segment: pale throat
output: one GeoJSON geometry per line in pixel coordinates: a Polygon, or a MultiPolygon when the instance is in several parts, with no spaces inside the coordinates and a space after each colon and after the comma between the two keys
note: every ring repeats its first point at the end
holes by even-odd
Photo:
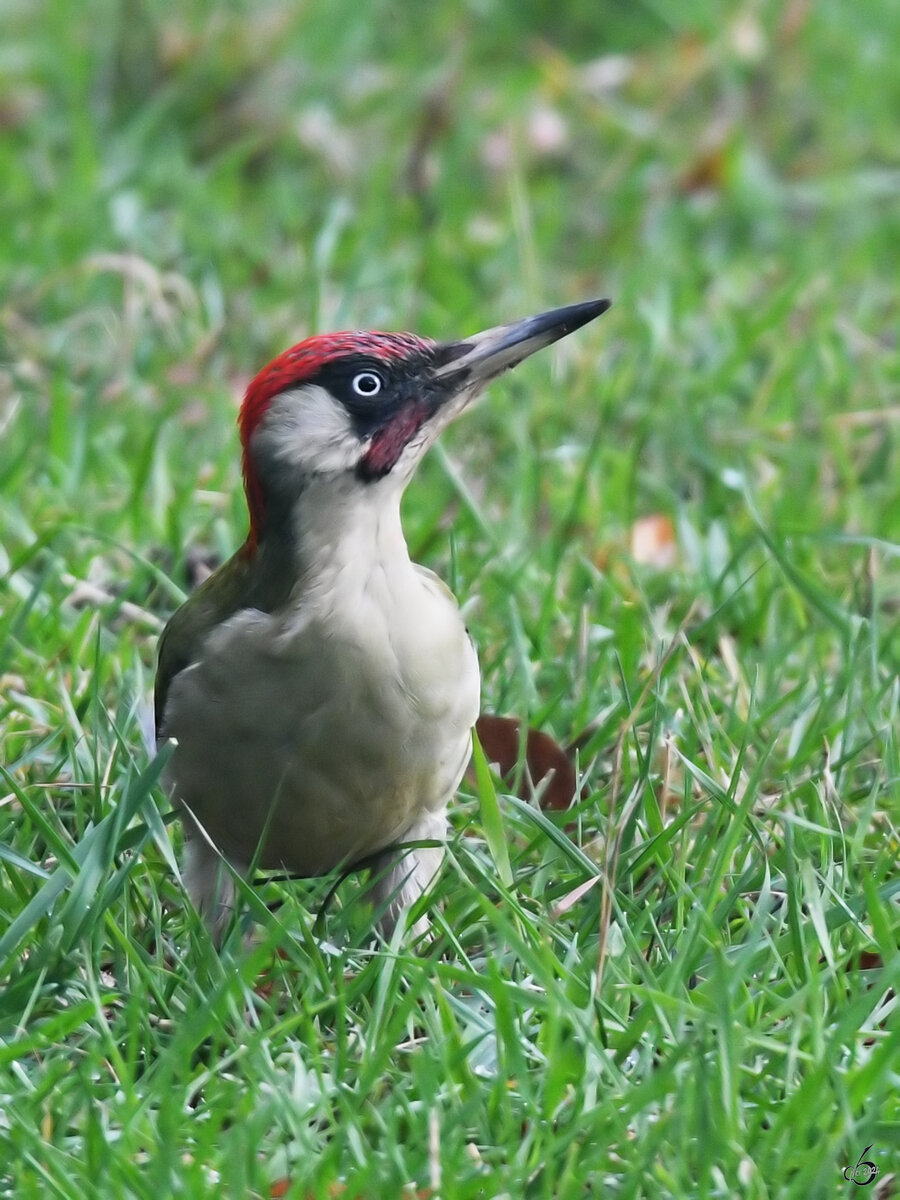
{"type": "Polygon", "coordinates": [[[397,480],[385,479],[366,486],[346,476],[309,480],[299,496],[281,530],[277,545],[261,545],[263,556],[281,559],[277,569],[289,571],[294,583],[291,592],[298,598],[316,593],[328,595],[365,586],[373,575],[388,572],[399,581],[413,570],[401,524],[400,509],[403,488],[397,480]]]}

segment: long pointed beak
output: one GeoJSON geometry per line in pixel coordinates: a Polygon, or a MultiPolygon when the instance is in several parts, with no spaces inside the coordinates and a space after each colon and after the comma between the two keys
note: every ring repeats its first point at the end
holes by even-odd
{"type": "Polygon", "coordinates": [[[596,299],[552,310],[511,323],[494,327],[459,341],[441,344],[438,348],[435,376],[454,390],[485,384],[503,371],[512,368],[529,356],[559,340],[595,319],[610,307],[611,301],[607,299],[596,299]]]}

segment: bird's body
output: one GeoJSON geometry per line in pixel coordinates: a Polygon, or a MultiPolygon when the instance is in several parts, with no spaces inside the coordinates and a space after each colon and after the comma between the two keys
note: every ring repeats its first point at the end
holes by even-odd
{"type": "Polygon", "coordinates": [[[208,632],[193,664],[177,676],[169,691],[166,726],[180,730],[175,761],[181,801],[206,828],[215,828],[217,845],[230,860],[249,865],[246,829],[266,830],[261,845],[249,848],[261,868],[284,868],[301,876],[315,876],[352,863],[394,843],[422,816],[442,813],[465,769],[479,700],[478,662],[453,598],[435,576],[410,562],[400,529],[399,508],[376,513],[365,507],[308,578],[273,613],[244,608],[208,632]]]}
{"type": "MultiPolygon", "coordinates": [[[[175,614],[161,639],[156,718],[161,737],[177,741],[170,764],[171,787],[184,816],[188,843],[186,877],[192,897],[216,928],[233,905],[234,888],[221,859],[243,874],[253,866],[313,877],[381,855],[376,897],[385,930],[428,885],[440,864],[441,849],[421,845],[404,857],[391,850],[400,842],[441,841],[446,827],[445,810],[466,768],[479,702],[478,660],[453,596],[434,574],[411,562],[400,523],[400,500],[413,469],[440,429],[488,379],[477,368],[486,353],[477,338],[443,347],[407,335],[367,334],[308,340],[272,363],[249,388],[241,418],[251,529],[246,545],[175,614]],[[395,399],[373,415],[362,402],[393,387],[395,399]]],[[[504,347],[489,346],[495,360],[504,347]]]]}

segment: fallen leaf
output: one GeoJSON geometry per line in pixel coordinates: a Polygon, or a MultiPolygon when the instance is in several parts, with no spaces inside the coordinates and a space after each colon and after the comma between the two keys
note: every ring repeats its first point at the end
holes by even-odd
{"type": "Polygon", "coordinates": [[[681,192],[687,194],[698,192],[717,191],[722,187],[725,175],[725,155],[723,146],[715,146],[700,152],[687,169],[682,174],[678,185],[681,192]]]}
{"type": "Polygon", "coordinates": [[[653,566],[659,569],[671,569],[677,561],[677,548],[673,523],[668,516],[657,514],[639,518],[632,525],[630,537],[630,551],[633,558],[638,564],[653,566]]]}
{"type": "Polygon", "coordinates": [[[560,899],[551,909],[551,915],[557,919],[572,907],[598,883],[602,881],[603,876],[599,873],[583,882],[560,899]]]}
{"type": "Polygon", "coordinates": [[[778,38],[781,43],[788,43],[804,30],[810,16],[811,4],[810,0],[788,0],[782,12],[781,20],[778,27],[778,38]]]}
{"type": "Polygon", "coordinates": [[[884,966],[883,959],[879,953],[871,951],[859,951],[857,966],[859,970],[870,970],[879,969],[884,966]]]}
{"type": "MultiPolygon", "coordinates": [[[[520,797],[529,800],[542,782],[547,781],[540,793],[540,805],[543,810],[564,811],[570,807],[576,795],[576,774],[573,764],[564,749],[547,733],[529,728],[526,733],[525,762],[527,769],[523,774],[520,797]]],[[[476,723],[476,731],[487,760],[496,765],[501,777],[508,778],[512,776],[518,764],[522,722],[516,718],[483,713],[476,723]]]]}

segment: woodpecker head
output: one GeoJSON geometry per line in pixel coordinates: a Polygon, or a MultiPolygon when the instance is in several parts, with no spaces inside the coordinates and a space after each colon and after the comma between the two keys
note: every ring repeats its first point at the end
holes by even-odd
{"type": "Polygon", "coordinates": [[[255,543],[276,513],[288,511],[309,484],[337,479],[361,488],[393,486],[402,491],[423,455],[439,434],[498,374],[591,321],[609,308],[609,300],[599,299],[558,309],[484,331],[459,341],[437,342],[408,333],[344,332],[311,337],[281,354],[257,375],[247,389],[239,419],[246,491],[251,520],[250,543],[255,543]]]}

